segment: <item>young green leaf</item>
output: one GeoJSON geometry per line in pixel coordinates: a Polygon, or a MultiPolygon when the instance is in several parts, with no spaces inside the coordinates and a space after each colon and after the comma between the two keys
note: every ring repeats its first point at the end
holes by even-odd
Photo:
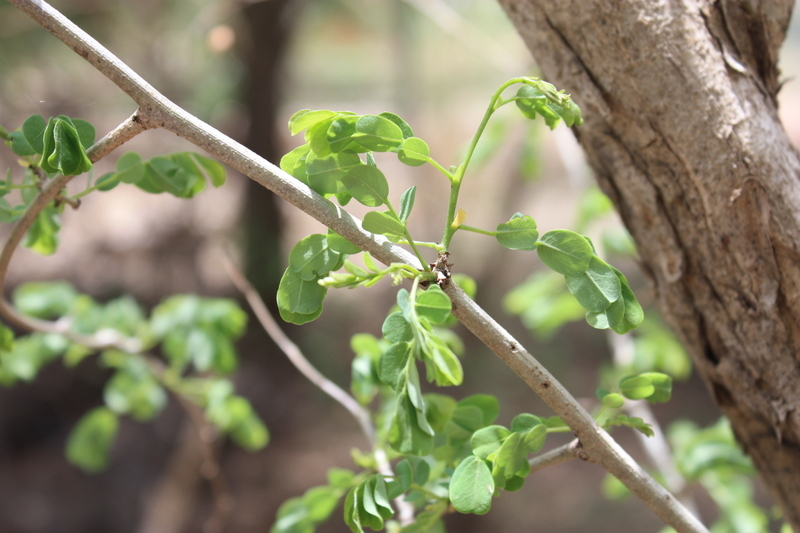
{"type": "Polygon", "coordinates": [[[625,399],[622,395],[615,393],[609,393],[608,392],[600,397],[600,398],[604,406],[609,408],[616,409],[621,407],[624,405],[625,399]]]}
{"type": "Polygon", "coordinates": [[[355,115],[351,115],[338,118],[331,123],[327,130],[326,136],[326,140],[329,145],[330,150],[334,153],[345,151],[359,153],[364,152],[368,152],[368,150],[353,140],[353,136],[356,132],[356,124],[360,117],[355,115]]]}
{"type": "Polygon", "coordinates": [[[382,328],[382,332],[387,341],[394,343],[401,342],[407,342],[412,340],[414,336],[411,326],[400,311],[389,315],[384,322],[382,328]]]}
{"type": "Polygon", "coordinates": [[[528,453],[536,453],[541,450],[545,442],[547,435],[547,428],[544,424],[540,424],[533,427],[526,432],[522,433],[523,437],[523,445],[528,453]]]}
{"type": "Polygon", "coordinates": [[[279,285],[277,296],[277,303],[282,316],[289,317],[293,323],[299,323],[295,320],[301,320],[305,318],[312,320],[318,316],[322,309],[322,304],[327,290],[314,280],[304,280],[289,266],[284,273],[279,285]]]}
{"type": "Polygon", "coordinates": [[[403,133],[400,127],[390,120],[384,117],[373,115],[365,115],[360,117],[355,126],[356,132],[352,135],[352,139],[360,145],[371,151],[380,152],[385,152],[396,148],[402,144],[404,138],[403,133]]]}
{"type": "Polygon", "coordinates": [[[308,185],[318,193],[323,195],[336,193],[338,181],[342,179],[350,170],[360,166],[365,166],[357,155],[352,153],[339,153],[320,157],[314,154],[308,154],[306,157],[306,165],[305,170],[307,174],[308,185]]]}
{"type": "Polygon", "coordinates": [[[14,154],[22,157],[35,155],[37,152],[30,145],[26,139],[22,131],[15,131],[8,134],[11,145],[11,149],[14,154]]]}
{"type": "Polygon", "coordinates": [[[496,239],[504,247],[514,250],[534,250],[537,246],[538,233],[536,224],[533,218],[517,214],[507,222],[498,225],[496,231],[496,239]]]}
{"type": "Polygon", "coordinates": [[[654,388],[654,392],[649,396],[646,397],[647,401],[654,403],[660,403],[669,401],[672,391],[672,378],[666,374],[658,372],[647,372],[639,375],[640,377],[644,377],[650,380],[654,388]]]}
{"type": "Polygon", "coordinates": [[[359,253],[361,250],[359,247],[340,235],[336,233],[332,230],[328,228],[327,237],[326,235],[328,247],[332,250],[341,254],[350,255],[359,253]]]}
{"type": "Polygon", "coordinates": [[[399,127],[405,140],[414,136],[414,132],[408,123],[396,114],[389,112],[381,112],[378,116],[389,120],[395,124],[399,127]]]}
{"type": "Polygon", "coordinates": [[[43,138],[47,123],[41,115],[34,115],[26,119],[22,126],[22,133],[25,139],[33,151],[40,154],[44,152],[44,142],[43,138]]]}
{"type": "Polygon", "coordinates": [[[308,184],[306,168],[306,163],[307,157],[311,150],[309,144],[303,144],[293,149],[282,157],[279,164],[280,168],[300,181],[308,184]]]}
{"type": "Polygon", "coordinates": [[[430,149],[427,143],[422,139],[415,137],[411,137],[405,139],[397,152],[399,161],[409,166],[415,167],[423,165],[428,162],[430,154],[430,149]]]}
{"type": "Polygon", "coordinates": [[[114,172],[110,172],[103,175],[96,181],[95,186],[98,191],[105,192],[109,191],[115,188],[120,183],[119,174],[114,172]]]}
{"type": "Polygon", "coordinates": [[[348,191],[358,202],[370,207],[376,207],[385,203],[389,192],[389,185],[383,173],[376,167],[363,164],[352,169],[340,179],[348,191]]]}
{"type": "Polygon", "coordinates": [[[527,413],[518,414],[512,421],[511,426],[512,431],[520,433],[524,433],[543,423],[540,417],[527,413]]]}
{"type": "Polygon", "coordinates": [[[596,256],[592,256],[588,269],[578,276],[565,276],[567,286],[570,291],[584,308],[591,312],[598,313],[605,310],[621,297],[621,283],[609,265],[596,256]]]}
{"type": "Polygon", "coordinates": [[[304,238],[295,245],[289,254],[289,264],[293,271],[303,280],[312,281],[325,276],[334,270],[342,255],[328,247],[327,235],[315,234],[304,238]]]}
{"type": "Polygon", "coordinates": [[[52,255],[56,250],[59,243],[59,230],[61,226],[59,212],[56,207],[48,206],[38,215],[26,233],[23,243],[24,246],[42,255],[52,255]]]}
{"type": "Polygon", "coordinates": [[[84,149],[87,149],[93,145],[96,137],[96,131],[93,125],[88,121],[81,119],[71,119],[72,124],[78,134],[79,139],[84,149]]]}
{"type": "Polygon", "coordinates": [[[586,313],[586,320],[589,325],[597,329],[610,329],[618,328],[624,319],[625,309],[625,303],[621,296],[607,308],[599,312],[592,312],[590,311],[586,313]]]}
{"type": "Polygon", "coordinates": [[[119,181],[130,184],[135,184],[144,176],[145,168],[138,153],[134,152],[128,152],[124,154],[117,160],[115,168],[119,181]]]}
{"type": "Polygon", "coordinates": [[[490,509],[492,497],[495,489],[495,483],[490,470],[484,461],[471,454],[460,463],[454,472],[450,482],[449,491],[451,503],[456,510],[462,513],[486,514],[490,509]]]}
{"type": "Polygon", "coordinates": [[[66,445],[66,456],[71,463],[88,472],[98,472],[104,469],[108,464],[110,448],[117,433],[119,424],[117,416],[107,408],[99,407],[89,412],[82,417],[71,432],[66,445]]]}
{"type": "Polygon", "coordinates": [[[444,323],[450,315],[452,304],[450,299],[438,285],[432,285],[428,290],[417,292],[415,305],[416,311],[420,316],[424,316],[430,320],[432,324],[438,325],[444,323]]]}
{"type": "Polygon", "coordinates": [[[392,427],[390,431],[389,440],[393,449],[401,454],[426,455],[432,451],[434,443],[433,438],[433,430],[428,426],[427,431],[422,427],[427,426],[424,411],[417,410],[406,391],[402,391],[396,398],[396,409],[392,427]]]}
{"type": "Polygon", "coordinates": [[[460,385],[463,381],[463,369],[456,355],[442,340],[435,336],[431,335],[427,337],[427,342],[420,348],[425,356],[426,369],[428,370],[427,378],[440,386],[460,385]]]}
{"type": "Polygon", "coordinates": [[[625,276],[617,269],[612,266],[610,266],[619,280],[621,285],[621,299],[624,303],[624,313],[622,319],[617,325],[612,327],[616,333],[623,334],[639,326],[644,321],[644,314],[641,306],[635,296],[625,276]]]}
{"type": "MultiPolygon", "coordinates": [[[[52,129],[53,143],[53,150],[43,154],[42,167],[46,172],[59,172],[64,175],[76,175],[87,171],[92,168],[92,164],[86,155],[85,150],[80,141],[78,133],[67,117],[61,116],[51,120],[54,124],[52,129]]],[[[50,146],[45,141],[44,146],[50,146]]]]}
{"type": "Polygon", "coordinates": [[[293,114],[288,123],[291,135],[295,135],[303,130],[308,128],[318,123],[338,115],[336,112],[327,110],[314,110],[304,109],[293,114]]]}
{"type": "Polygon", "coordinates": [[[403,193],[400,199],[400,209],[399,216],[399,220],[405,223],[409,217],[414,205],[417,186],[412,186],[403,193]]]}
{"type": "Polygon", "coordinates": [[[576,233],[566,230],[553,230],[544,234],[537,246],[537,251],[540,258],[549,268],[565,276],[578,276],[582,274],[589,268],[589,264],[594,254],[591,245],[586,238],[576,233]]]}
{"type": "Polygon", "coordinates": [[[152,420],[163,408],[167,401],[167,396],[164,390],[149,373],[135,373],[125,370],[120,370],[106,383],[104,391],[104,401],[111,410],[118,414],[128,414],[138,421],[152,420]]]}
{"type": "Polygon", "coordinates": [[[403,236],[405,232],[405,226],[396,218],[387,212],[369,211],[364,217],[362,225],[364,230],[379,234],[403,236]]]}
{"type": "Polygon", "coordinates": [[[616,426],[626,426],[637,430],[646,436],[651,437],[655,435],[651,426],[638,417],[629,417],[623,414],[619,414],[611,418],[610,418],[603,423],[603,427],[607,429],[616,426]]]}
{"type": "Polygon", "coordinates": [[[407,342],[398,342],[393,344],[382,354],[378,364],[378,376],[381,381],[396,390],[399,388],[400,379],[407,365],[411,352],[410,348],[407,342]]]}
{"type": "Polygon", "coordinates": [[[505,481],[515,476],[517,472],[522,470],[529,466],[527,460],[527,451],[521,434],[514,432],[504,439],[503,443],[491,459],[493,462],[493,475],[496,483],[502,481],[502,485],[505,485],[505,481]]]}
{"type": "Polygon", "coordinates": [[[475,432],[471,438],[471,443],[473,454],[480,459],[486,459],[500,449],[502,442],[512,433],[503,426],[495,425],[491,425],[475,432]]]}
{"type": "Polygon", "coordinates": [[[647,375],[642,374],[637,376],[630,376],[621,380],[619,386],[621,394],[631,400],[645,399],[653,395],[656,391],[652,381],[647,375]]]}

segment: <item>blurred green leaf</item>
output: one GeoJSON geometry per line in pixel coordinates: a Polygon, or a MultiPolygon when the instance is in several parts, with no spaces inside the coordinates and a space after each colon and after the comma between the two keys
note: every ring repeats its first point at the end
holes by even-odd
{"type": "Polygon", "coordinates": [[[109,452],[117,433],[119,424],[117,416],[111,411],[103,406],[89,412],[82,417],[71,432],[66,445],[66,456],[71,463],[88,472],[98,472],[106,468],[109,460],[109,452]]]}

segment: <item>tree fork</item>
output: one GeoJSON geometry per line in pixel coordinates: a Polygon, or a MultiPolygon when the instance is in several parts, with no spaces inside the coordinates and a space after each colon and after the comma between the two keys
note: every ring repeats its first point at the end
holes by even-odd
{"type": "Polygon", "coordinates": [[[642,270],[650,282],[661,313],[685,344],[717,404],[730,419],[734,431],[794,530],[800,531],[800,173],[800,157],[778,119],[776,95],[780,86],[776,61],[790,19],[793,1],[781,0],[758,2],[675,0],[657,3],[634,0],[605,1],[499,0],[534,54],[545,78],[564,88],[583,109],[585,125],[574,131],[604,191],[610,195],[637,244],[642,270]]]}

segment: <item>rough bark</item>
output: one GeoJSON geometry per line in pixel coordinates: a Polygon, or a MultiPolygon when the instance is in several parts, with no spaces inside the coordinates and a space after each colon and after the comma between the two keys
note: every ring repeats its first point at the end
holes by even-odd
{"type": "Polygon", "coordinates": [[[791,144],[777,116],[776,94],[780,87],[776,62],[793,7],[793,1],[601,0],[499,0],[534,54],[545,78],[567,91],[583,109],[586,124],[574,130],[604,191],[610,195],[637,244],[642,270],[650,281],[660,312],[686,345],[702,377],[791,524],[800,532],[800,227],[800,154],[791,144]]]}

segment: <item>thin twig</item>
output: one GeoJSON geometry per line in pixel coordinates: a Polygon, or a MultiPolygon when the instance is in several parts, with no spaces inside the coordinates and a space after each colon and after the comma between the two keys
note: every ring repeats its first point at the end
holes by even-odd
{"type": "Polygon", "coordinates": [[[265,331],[289,360],[306,378],[350,412],[359,424],[371,447],[374,448],[376,444],[375,430],[370,417],[370,413],[365,409],[349,394],[336,384],[320,373],[307,359],[299,348],[281,329],[272,316],[259,294],[229,258],[224,257],[224,266],[228,274],[238,289],[244,296],[265,331]]]}
{"type": "MultiPolygon", "coordinates": [[[[262,298],[229,257],[225,256],[223,260],[224,267],[237,288],[244,296],[265,331],[294,366],[312,383],[345,408],[355,418],[368,441],[373,452],[378,472],[386,476],[395,477],[385,452],[377,443],[376,432],[369,411],[361,406],[352,396],[317,370],[308,360],[299,348],[282,330],[272,316],[262,298]]],[[[399,497],[394,500],[398,508],[401,524],[406,525],[414,521],[414,506],[399,497]]]]}
{"type": "Polygon", "coordinates": [[[582,448],[579,441],[576,439],[568,443],[559,447],[534,457],[529,460],[530,468],[530,472],[540,470],[579,458],[584,458],[582,448]]]}
{"type": "MultiPolygon", "coordinates": [[[[400,262],[420,267],[415,257],[406,250],[364,230],[357,219],[280,169],[168,100],[95,40],[42,0],[8,0],[78,53],[131,97],[151,119],[153,124],[164,128],[191,142],[277,194],[386,264],[400,262]]],[[[668,524],[680,532],[704,533],[708,530],[668,492],[651,478],[592,418],[566,389],[504,329],[452,282],[443,287],[454,303],[454,314],[560,416],[580,440],[589,460],[598,463],[614,475],[668,524]]]]}

